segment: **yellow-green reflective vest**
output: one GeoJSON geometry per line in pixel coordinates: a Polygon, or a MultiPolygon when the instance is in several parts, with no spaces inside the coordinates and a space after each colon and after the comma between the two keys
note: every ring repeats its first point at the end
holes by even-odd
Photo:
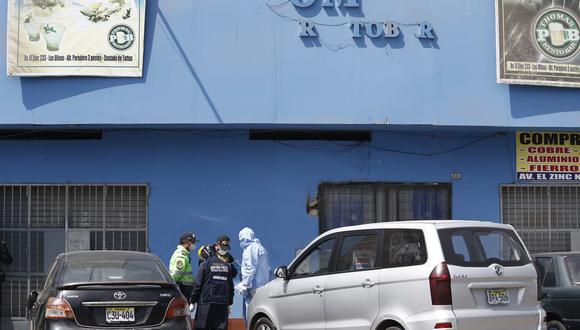
{"type": "Polygon", "coordinates": [[[190,252],[185,248],[181,245],[178,245],[170,260],[169,270],[172,277],[178,284],[184,285],[193,286],[194,280],[190,258],[190,252]]]}

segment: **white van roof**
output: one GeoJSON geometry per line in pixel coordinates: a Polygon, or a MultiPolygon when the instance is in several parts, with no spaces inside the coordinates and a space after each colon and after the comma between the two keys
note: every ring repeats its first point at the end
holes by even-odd
{"type": "Polygon", "coordinates": [[[470,220],[412,220],[408,221],[383,222],[336,228],[325,233],[325,236],[330,234],[348,231],[361,230],[378,229],[399,228],[406,229],[404,228],[417,229],[427,226],[434,226],[437,228],[447,228],[470,227],[488,227],[506,229],[514,229],[511,226],[503,224],[488,221],[470,220]]]}

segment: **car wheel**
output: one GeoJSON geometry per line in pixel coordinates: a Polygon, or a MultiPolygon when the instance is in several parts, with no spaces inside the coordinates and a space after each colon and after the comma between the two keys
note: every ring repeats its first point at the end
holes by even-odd
{"type": "Polygon", "coordinates": [[[551,320],[553,321],[548,322],[547,326],[547,330],[566,330],[567,328],[560,322],[556,320],[551,320]]]}
{"type": "Polygon", "coordinates": [[[269,319],[265,317],[261,317],[254,325],[253,330],[276,330],[276,329],[270,319],[269,319]]]}
{"type": "Polygon", "coordinates": [[[389,326],[389,327],[384,330],[403,330],[403,329],[397,326],[389,326]]]}

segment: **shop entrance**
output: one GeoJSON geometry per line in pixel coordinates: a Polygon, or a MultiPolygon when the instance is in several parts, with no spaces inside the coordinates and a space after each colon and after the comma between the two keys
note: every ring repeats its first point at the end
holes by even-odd
{"type": "Polygon", "coordinates": [[[501,214],[503,223],[512,225],[518,232],[531,253],[570,251],[580,250],[580,185],[551,185],[521,184],[516,185],[501,185],[501,214]]]}
{"type": "Polygon", "coordinates": [[[7,241],[9,250],[13,257],[13,263],[6,269],[6,279],[2,285],[2,302],[0,308],[2,319],[2,329],[21,328],[17,326],[11,327],[13,323],[24,323],[26,316],[26,302],[29,292],[42,287],[45,275],[53,260],[59,253],[83,250],[123,250],[148,251],[147,231],[148,189],[147,185],[0,185],[0,240],[7,241]]]}

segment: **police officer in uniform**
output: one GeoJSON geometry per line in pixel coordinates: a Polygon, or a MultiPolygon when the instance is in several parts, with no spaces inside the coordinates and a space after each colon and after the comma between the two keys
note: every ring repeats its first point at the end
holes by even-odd
{"type": "Polygon", "coordinates": [[[225,256],[230,252],[230,240],[228,236],[221,235],[214,246],[215,252],[201,264],[195,280],[194,289],[192,295],[192,302],[197,304],[195,320],[195,329],[218,330],[227,330],[229,313],[229,307],[233,304],[234,294],[233,271],[234,267],[225,256]]]}
{"type": "Polygon", "coordinates": [[[172,277],[176,282],[178,284],[181,291],[188,301],[190,300],[194,282],[191,260],[191,252],[195,253],[196,249],[196,242],[198,241],[194,233],[185,233],[180,238],[180,245],[178,245],[171,258],[169,266],[169,270],[172,277]]]}

